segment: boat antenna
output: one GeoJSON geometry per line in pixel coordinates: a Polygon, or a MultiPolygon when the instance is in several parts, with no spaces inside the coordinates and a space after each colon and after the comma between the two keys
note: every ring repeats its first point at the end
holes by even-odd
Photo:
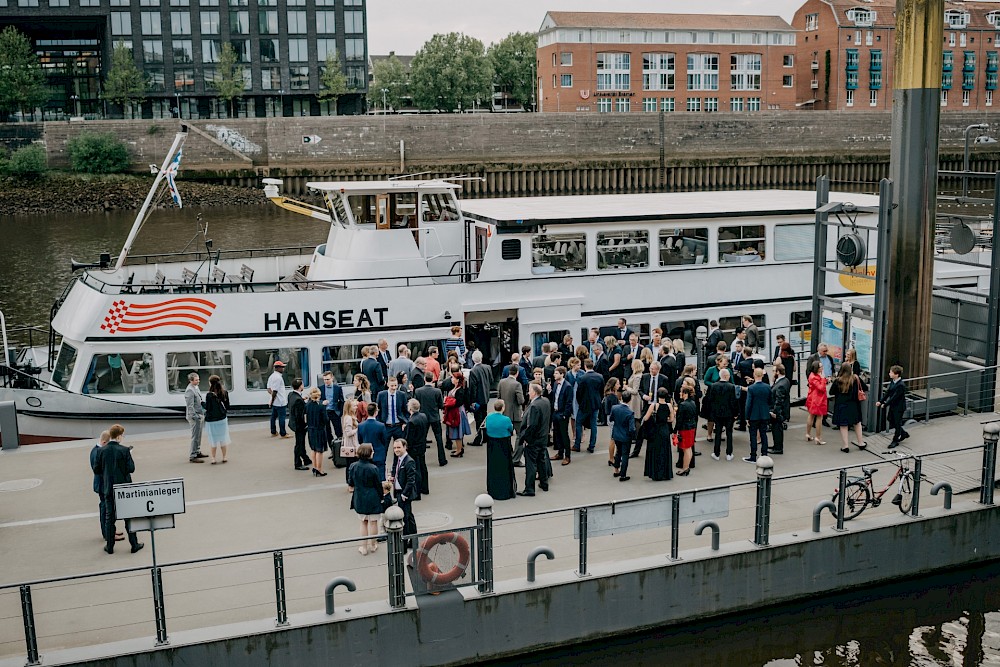
{"type": "MultiPolygon", "coordinates": [[[[187,125],[181,124],[181,130],[175,136],[172,144],[161,166],[156,172],[156,176],[143,204],[135,219],[116,263],[115,270],[121,269],[130,251],[138,233],[146,219],[147,211],[166,174],[167,169],[175,154],[181,149],[187,136],[187,125]]],[[[150,166],[155,169],[155,164],[150,166]]]]}

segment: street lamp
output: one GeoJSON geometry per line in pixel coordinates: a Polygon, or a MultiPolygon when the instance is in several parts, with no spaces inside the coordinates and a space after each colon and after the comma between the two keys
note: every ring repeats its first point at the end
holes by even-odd
{"type": "Polygon", "coordinates": [[[382,88],[381,91],[383,102],[383,115],[387,114],[387,98],[388,88],[382,88]]]}
{"type": "Polygon", "coordinates": [[[283,99],[285,92],[282,87],[279,91],[279,116],[284,117],[284,108],[283,99]]]}
{"type": "MultiPolygon", "coordinates": [[[[966,127],[964,131],[963,171],[967,173],[970,169],[970,131],[975,130],[986,132],[991,128],[988,124],[974,124],[966,127]]],[[[969,179],[967,174],[962,179],[963,186],[962,193],[963,198],[968,196],[969,188],[969,179]]],[[[989,142],[990,136],[983,134],[976,138],[976,143],[993,143],[995,140],[989,142]]]]}
{"type": "Polygon", "coordinates": [[[75,94],[71,94],[70,98],[73,103],[73,110],[74,116],[80,116],[79,95],[75,94]]]}
{"type": "Polygon", "coordinates": [[[175,100],[175,111],[178,119],[182,118],[180,105],[179,100],[179,92],[174,92],[175,100]]]}

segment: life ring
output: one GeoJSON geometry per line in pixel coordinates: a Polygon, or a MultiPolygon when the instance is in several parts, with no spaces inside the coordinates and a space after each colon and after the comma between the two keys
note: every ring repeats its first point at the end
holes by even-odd
{"type": "Polygon", "coordinates": [[[423,543],[416,551],[415,564],[421,579],[432,586],[441,586],[451,583],[465,575],[471,562],[470,548],[467,540],[459,534],[450,532],[436,534],[425,539],[423,543]],[[447,572],[442,573],[436,564],[430,559],[429,554],[430,549],[437,545],[450,543],[456,547],[459,557],[457,565],[447,572]]]}

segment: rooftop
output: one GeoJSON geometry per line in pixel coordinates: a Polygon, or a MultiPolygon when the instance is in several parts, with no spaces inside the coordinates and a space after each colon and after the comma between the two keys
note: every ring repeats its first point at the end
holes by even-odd
{"type": "MultiPolygon", "coordinates": [[[[831,7],[839,25],[851,27],[855,25],[854,21],[848,19],[847,12],[852,9],[862,9],[873,10],[876,14],[874,26],[895,28],[895,0],[822,0],[831,7]]],[[[945,11],[953,11],[968,12],[969,16],[967,27],[973,29],[995,30],[994,26],[986,20],[986,16],[992,12],[1000,11],[1000,2],[966,2],[947,0],[943,3],[945,11]]],[[[953,29],[946,24],[944,28],[946,32],[953,29]]]]}
{"type": "Polygon", "coordinates": [[[609,29],[714,30],[731,30],[738,31],[755,30],[778,31],[795,31],[793,27],[779,16],[749,15],[644,13],[628,12],[580,12],[548,11],[542,25],[542,31],[556,27],[609,29]]]}

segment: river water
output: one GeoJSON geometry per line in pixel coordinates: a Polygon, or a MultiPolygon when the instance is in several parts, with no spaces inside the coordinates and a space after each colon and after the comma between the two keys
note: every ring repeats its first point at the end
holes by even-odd
{"type": "MultiPolygon", "coordinates": [[[[949,573],[865,591],[855,591],[833,598],[652,631],[634,636],[557,649],[497,664],[573,667],[614,665],[649,666],[858,665],[1000,667],[1000,564],[965,571],[949,573]]],[[[94,262],[101,251],[116,257],[133,221],[134,212],[117,212],[54,217],[34,216],[0,218],[3,257],[0,261],[0,305],[9,326],[47,325],[50,307],[71,278],[70,259],[94,262]]],[[[270,206],[243,208],[189,209],[155,211],[136,240],[135,254],[179,251],[190,243],[190,249],[204,248],[204,238],[213,238],[214,250],[318,244],[326,238],[326,225],[270,206]]]]}

